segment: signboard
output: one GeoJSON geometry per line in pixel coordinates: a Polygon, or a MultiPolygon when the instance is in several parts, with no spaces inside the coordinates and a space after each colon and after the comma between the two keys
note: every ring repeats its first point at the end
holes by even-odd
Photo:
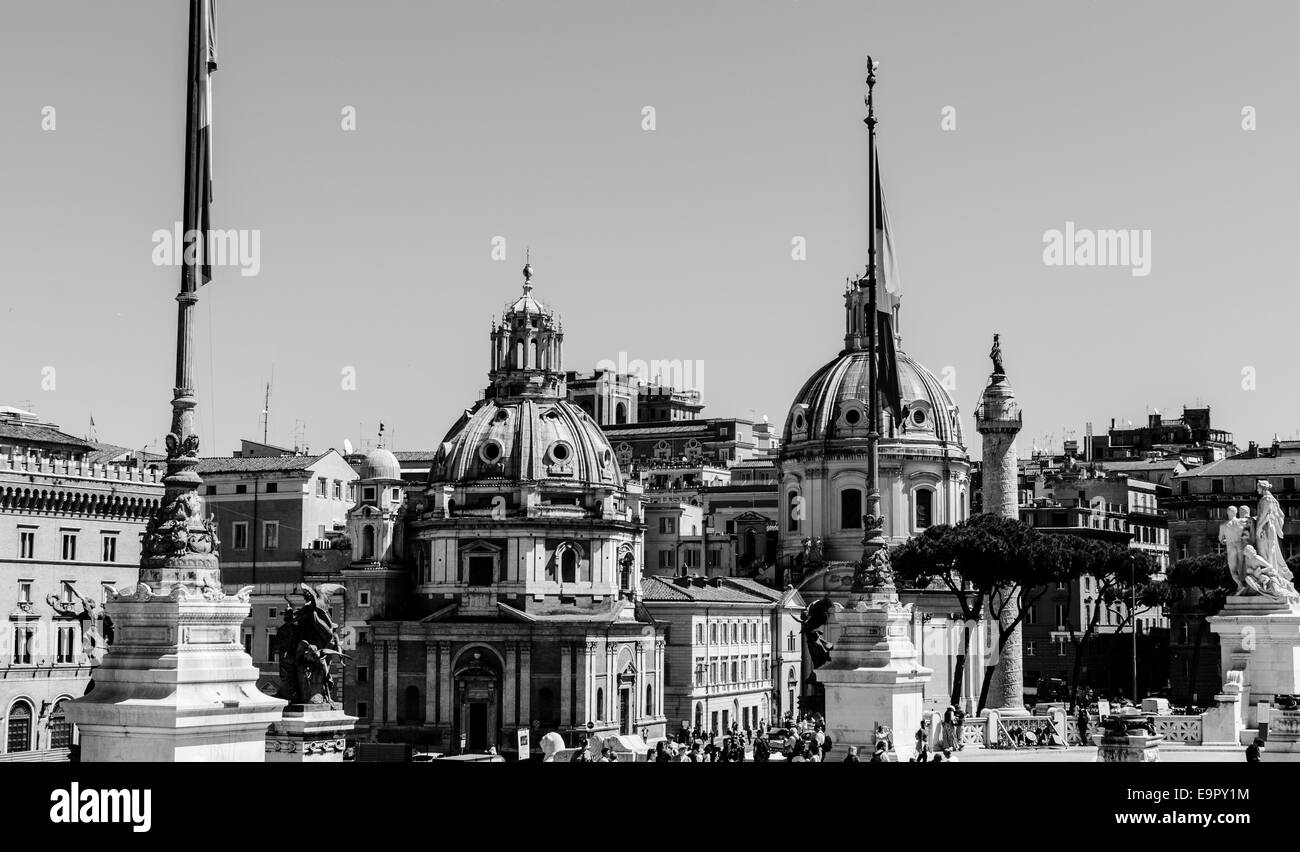
{"type": "Polygon", "coordinates": [[[525,727],[517,728],[517,737],[518,759],[523,760],[527,759],[530,752],[530,730],[525,727]]]}
{"type": "Polygon", "coordinates": [[[1110,715],[1110,704],[1108,700],[1099,699],[1097,703],[1099,716],[1104,717],[1110,715]]]}

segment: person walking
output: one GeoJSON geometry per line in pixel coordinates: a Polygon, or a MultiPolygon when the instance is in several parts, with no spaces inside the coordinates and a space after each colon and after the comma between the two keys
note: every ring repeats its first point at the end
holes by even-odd
{"type": "Polygon", "coordinates": [[[1086,746],[1091,745],[1091,739],[1088,733],[1089,721],[1089,717],[1086,705],[1081,704],[1079,710],[1077,721],[1081,745],[1086,746]]]}
{"type": "Polygon", "coordinates": [[[847,755],[842,762],[851,763],[861,762],[858,753],[858,746],[849,746],[847,755]]]}
{"type": "Polygon", "coordinates": [[[952,749],[956,747],[956,719],[955,717],[956,709],[951,703],[945,711],[942,720],[942,747],[948,749],[952,749]]]}
{"type": "Polygon", "coordinates": [[[926,724],[923,720],[915,734],[915,762],[928,762],[928,729],[926,724]]]}
{"type": "Polygon", "coordinates": [[[877,741],[875,749],[869,762],[874,762],[879,763],[884,762],[888,762],[888,743],[883,739],[877,741]]]}

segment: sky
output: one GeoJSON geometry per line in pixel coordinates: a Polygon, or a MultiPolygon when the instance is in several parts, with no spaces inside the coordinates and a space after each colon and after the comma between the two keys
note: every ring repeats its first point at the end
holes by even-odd
{"type": "MultiPolygon", "coordinates": [[[[1300,431],[1300,395],[1292,392],[1299,122],[1294,61],[1300,9],[1295,3],[953,2],[600,2],[219,0],[213,122],[215,226],[259,233],[259,274],[221,266],[199,296],[195,349],[203,455],[228,455],[243,437],[261,438],[264,388],[274,372],[268,439],[322,450],[373,441],[382,419],[392,449],[431,449],[487,385],[489,321],[518,294],[527,246],[538,296],[564,317],[566,369],[588,371],[599,361],[674,359],[702,363],[706,415],[783,419],[802,382],[843,347],[843,280],[866,265],[865,56],[880,61],[876,91],[881,167],[902,272],[902,348],[950,384],[973,441],[972,413],[988,375],[990,335],[1000,332],[1006,368],[1024,411],[1021,452],[1109,425],[1204,403],[1241,444],[1300,431]],[[1043,235],[1070,222],[1078,228],[1150,231],[1149,275],[1121,266],[1046,266],[1043,235]],[[791,256],[795,237],[806,241],[806,260],[791,256]],[[505,260],[493,259],[494,238],[504,237],[505,260]]],[[[178,269],[154,263],[154,231],[173,228],[182,207],[187,2],[52,0],[8,4],[0,34],[0,341],[0,404],[22,405],[82,436],[93,414],[100,440],[156,450],[170,422],[178,269]]]]}

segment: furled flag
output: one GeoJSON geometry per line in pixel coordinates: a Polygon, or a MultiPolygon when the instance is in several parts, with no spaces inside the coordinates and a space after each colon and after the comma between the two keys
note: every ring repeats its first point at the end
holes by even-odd
{"type": "Polygon", "coordinates": [[[879,388],[896,421],[902,421],[902,403],[894,331],[894,311],[899,306],[901,290],[896,251],[893,242],[880,178],[879,161],[877,156],[874,171],[873,189],[875,209],[874,213],[875,241],[877,248],[876,283],[878,348],[879,352],[878,371],[879,388]]]}
{"type": "Polygon", "coordinates": [[[199,266],[199,285],[209,282],[212,276],[208,252],[212,187],[211,120],[212,116],[211,75],[217,68],[215,0],[191,0],[190,19],[189,70],[188,76],[185,195],[183,230],[187,241],[193,240],[186,248],[183,272],[185,287],[191,290],[195,285],[193,267],[199,266]]]}

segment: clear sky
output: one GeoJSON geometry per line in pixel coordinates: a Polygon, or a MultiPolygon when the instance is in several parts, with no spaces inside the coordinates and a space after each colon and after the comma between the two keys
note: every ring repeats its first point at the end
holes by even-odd
{"type": "MultiPolygon", "coordinates": [[[[882,61],[877,85],[882,165],[903,276],[903,349],[941,375],[949,368],[967,425],[987,375],[990,334],[1002,332],[1006,367],[1026,413],[1022,447],[1065,432],[1204,402],[1242,444],[1300,430],[1294,337],[1300,76],[1294,72],[1300,7],[1293,3],[1013,3],[750,0],[746,2],[362,2],[219,0],[219,70],[214,77],[215,225],[261,231],[260,275],[218,267],[199,304],[196,347],[203,454],[228,454],[242,437],[260,436],[263,387],[275,365],[270,440],[289,443],[300,420],[313,451],[372,436],[382,418],[400,449],[430,449],[486,385],[489,318],[518,293],[525,246],[531,246],[537,295],[564,316],[566,367],[586,371],[603,358],[702,360],[707,415],[783,419],[803,380],[842,347],[842,281],[866,262],[864,67],[868,51],[882,61]],[[1043,234],[1070,221],[1079,227],[1151,230],[1151,271],[1043,265],[1043,234]],[[807,260],[791,260],[792,237],[807,239],[807,260]],[[357,130],[341,130],[343,107],[355,107],[357,130]],[[506,261],[492,260],[493,237],[506,237],[506,261]],[[656,130],[642,130],[642,107],[655,107],[656,130]],[[1256,109],[1257,130],[1242,130],[1243,107],[1256,109]],[[345,367],[356,368],[356,391],[341,388],[345,367]],[[946,106],[955,108],[956,130],[940,127],[946,106]]],[[[157,441],[169,424],[177,272],[151,263],[151,234],[181,214],[186,13],[183,0],[9,2],[0,33],[0,273],[3,289],[0,404],[31,403],[39,414],[83,435],[92,411],[100,439],[134,447],[157,441]],[[42,130],[42,107],[55,107],[56,130],[42,130]]]]}

